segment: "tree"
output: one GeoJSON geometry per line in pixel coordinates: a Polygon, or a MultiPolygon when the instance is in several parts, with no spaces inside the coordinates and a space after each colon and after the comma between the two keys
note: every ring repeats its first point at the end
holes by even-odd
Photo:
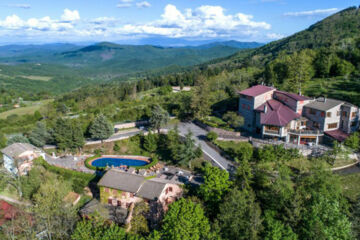
{"type": "Polygon", "coordinates": [[[149,211],[149,205],[144,202],[141,202],[136,204],[133,210],[133,216],[131,222],[131,230],[130,228],[131,233],[137,234],[144,235],[149,233],[149,229],[147,220],[145,216],[149,211]]]}
{"type": "Polygon", "coordinates": [[[344,145],[350,148],[355,151],[357,151],[359,149],[360,143],[360,136],[359,132],[355,132],[352,134],[345,140],[344,145]]]}
{"type": "Polygon", "coordinates": [[[15,170],[17,172],[10,172],[6,169],[4,168],[0,168],[0,185],[1,189],[5,189],[8,185],[14,187],[12,188],[16,189],[18,195],[20,199],[23,197],[23,188],[20,175],[16,173],[19,171],[15,162],[15,170]]]}
{"type": "Polygon", "coordinates": [[[10,145],[14,143],[29,143],[29,141],[25,136],[21,135],[16,135],[14,136],[9,139],[8,140],[7,145],[10,145]]]}
{"type": "Polygon", "coordinates": [[[44,231],[48,239],[68,239],[70,236],[74,226],[77,219],[76,213],[76,209],[69,204],[66,204],[63,200],[66,195],[71,189],[70,184],[67,182],[61,181],[54,177],[47,179],[47,182],[42,183],[38,191],[34,196],[34,205],[32,209],[37,225],[37,232],[44,231]]]}
{"type": "Polygon", "coordinates": [[[267,210],[269,211],[265,211],[264,226],[264,240],[297,240],[297,236],[292,230],[289,226],[285,226],[282,222],[276,219],[275,218],[275,211],[271,211],[267,210]]]}
{"type": "Polygon", "coordinates": [[[244,118],[236,113],[237,112],[226,112],[228,113],[224,114],[223,119],[225,121],[233,128],[236,129],[238,129],[244,125],[244,118]]]}
{"type": "Polygon", "coordinates": [[[241,161],[239,166],[236,170],[235,178],[235,182],[239,187],[240,185],[240,189],[251,189],[250,186],[252,184],[254,176],[252,172],[252,168],[249,162],[245,159],[241,161]]]}
{"type": "Polygon", "coordinates": [[[231,183],[229,180],[229,173],[225,170],[221,170],[220,168],[211,166],[210,164],[206,164],[204,168],[204,184],[200,185],[199,194],[212,211],[216,212],[218,208],[218,205],[222,200],[225,195],[228,191],[230,187],[231,183]]]}
{"type": "Polygon", "coordinates": [[[218,134],[215,132],[211,131],[209,132],[208,132],[206,136],[208,140],[212,142],[216,140],[218,138],[218,134]]]}
{"type": "Polygon", "coordinates": [[[180,240],[199,240],[206,239],[210,232],[210,225],[208,220],[204,214],[204,212],[202,208],[199,204],[195,203],[190,200],[183,198],[169,205],[169,209],[164,218],[162,227],[161,231],[163,239],[180,240]]]}
{"type": "Polygon", "coordinates": [[[220,234],[224,240],[231,240],[235,239],[240,240],[248,240],[259,239],[259,234],[262,229],[261,218],[260,219],[261,211],[258,203],[255,202],[255,195],[252,191],[244,190],[238,190],[237,188],[233,188],[228,195],[224,198],[223,202],[220,206],[220,213],[218,214],[217,221],[220,228],[220,234]]]}
{"type": "Polygon", "coordinates": [[[34,118],[37,120],[41,120],[43,117],[39,111],[35,111],[34,114],[34,118]]]}
{"type": "Polygon", "coordinates": [[[98,219],[95,217],[91,216],[89,220],[84,219],[77,223],[76,227],[71,237],[72,240],[126,240],[126,233],[124,229],[114,224],[107,225],[103,219],[98,219]]]}
{"type": "Polygon", "coordinates": [[[149,120],[150,126],[152,129],[156,129],[160,134],[160,129],[168,123],[170,118],[169,117],[169,113],[158,105],[155,105],[152,110],[151,113],[150,119],[149,120]]]}
{"type": "Polygon", "coordinates": [[[197,85],[194,89],[194,92],[192,96],[191,107],[195,117],[201,119],[209,115],[211,111],[210,106],[211,106],[210,95],[210,89],[207,82],[205,78],[201,77],[197,80],[197,85]]]}
{"type": "Polygon", "coordinates": [[[184,141],[180,144],[174,147],[172,154],[175,162],[175,163],[189,166],[190,169],[191,167],[191,162],[195,159],[200,157],[202,153],[201,148],[196,146],[195,141],[192,137],[192,132],[189,131],[186,135],[184,141]]]}
{"type": "Polygon", "coordinates": [[[312,63],[312,58],[313,52],[310,50],[304,50],[300,52],[295,52],[295,53],[291,55],[288,63],[289,67],[289,82],[288,82],[290,91],[291,90],[297,90],[301,95],[301,89],[303,84],[310,80],[313,74],[312,63]]]}
{"type": "Polygon", "coordinates": [[[73,150],[78,150],[84,145],[85,141],[83,134],[82,128],[79,122],[75,120],[73,120],[60,118],[56,121],[54,129],[54,139],[59,149],[64,150],[68,149],[73,150]]]}
{"type": "Polygon", "coordinates": [[[69,112],[69,108],[63,103],[62,103],[58,104],[58,105],[56,109],[56,111],[61,113],[64,114],[68,113],[69,112]]]}
{"type": "Polygon", "coordinates": [[[92,123],[89,129],[89,131],[91,138],[95,139],[102,140],[109,138],[114,132],[114,128],[112,124],[107,119],[103,114],[101,114],[97,116],[92,123]]]}
{"type": "Polygon", "coordinates": [[[298,195],[303,197],[302,198],[304,208],[302,209],[299,221],[300,225],[298,230],[300,239],[317,239],[321,240],[330,239],[351,239],[351,224],[346,214],[348,210],[347,208],[346,201],[342,193],[342,189],[340,183],[339,178],[321,164],[316,164],[310,168],[309,172],[314,173],[299,179],[297,189],[298,195]]]}
{"type": "Polygon", "coordinates": [[[5,136],[1,131],[0,134],[0,149],[1,149],[7,146],[7,140],[5,136]]]}
{"type": "Polygon", "coordinates": [[[145,150],[151,153],[154,153],[157,149],[157,136],[154,134],[150,132],[149,132],[147,136],[144,137],[144,142],[143,146],[145,150]]]}
{"type": "Polygon", "coordinates": [[[303,222],[303,227],[301,230],[301,239],[316,239],[320,240],[333,239],[353,239],[351,229],[351,223],[347,217],[342,211],[340,203],[335,199],[329,199],[322,195],[316,193],[312,202],[308,207],[304,215],[303,222]]]}
{"type": "Polygon", "coordinates": [[[36,126],[31,132],[29,135],[29,139],[32,144],[38,147],[43,147],[48,141],[51,137],[48,131],[47,130],[45,123],[41,122],[38,122],[36,126]]]}

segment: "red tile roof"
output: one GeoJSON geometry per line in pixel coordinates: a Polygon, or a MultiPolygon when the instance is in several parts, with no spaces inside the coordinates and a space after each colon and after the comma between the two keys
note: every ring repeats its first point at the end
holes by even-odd
{"type": "Polygon", "coordinates": [[[11,220],[14,216],[15,217],[17,210],[15,207],[5,201],[1,200],[0,201],[0,226],[2,226],[7,220],[11,220]]]}
{"type": "Polygon", "coordinates": [[[277,90],[277,91],[274,92],[276,93],[280,93],[285,95],[289,97],[295,99],[293,100],[299,101],[310,100],[311,98],[304,96],[303,96],[293,93],[286,92],[277,90]]]}
{"type": "Polygon", "coordinates": [[[258,111],[262,111],[260,115],[260,120],[261,124],[267,125],[278,126],[285,126],[291,121],[295,119],[300,117],[300,114],[298,114],[282,103],[276,100],[272,99],[263,104],[256,109],[258,111]],[[268,112],[264,113],[264,109],[266,105],[267,107],[267,111],[268,112]]]}
{"type": "Polygon", "coordinates": [[[331,137],[340,142],[341,142],[345,141],[348,136],[349,138],[349,134],[346,133],[338,129],[337,130],[327,131],[326,130],[325,134],[331,137]]]}
{"type": "Polygon", "coordinates": [[[263,94],[270,91],[275,90],[275,88],[270,87],[261,85],[257,85],[250,88],[244,90],[238,93],[240,94],[248,96],[255,97],[263,94]]]}

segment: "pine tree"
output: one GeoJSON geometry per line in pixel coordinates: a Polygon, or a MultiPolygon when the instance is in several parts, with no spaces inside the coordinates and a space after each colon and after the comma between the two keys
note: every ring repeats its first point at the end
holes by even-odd
{"type": "Polygon", "coordinates": [[[99,140],[103,140],[109,138],[114,132],[114,128],[111,122],[102,114],[101,114],[97,116],[92,123],[89,129],[89,131],[91,138],[99,140]]]}

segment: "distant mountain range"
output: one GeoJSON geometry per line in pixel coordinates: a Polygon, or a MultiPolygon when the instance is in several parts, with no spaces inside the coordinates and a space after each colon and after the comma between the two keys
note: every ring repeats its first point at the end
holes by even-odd
{"type": "Polygon", "coordinates": [[[65,44],[61,43],[40,45],[9,45],[0,47],[0,63],[15,65],[25,63],[36,63],[62,65],[73,68],[86,76],[100,76],[105,75],[109,78],[125,74],[149,71],[154,71],[172,66],[183,67],[199,64],[216,58],[229,56],[237,52],[241,49],[252,48],[262,46],[262,44],[253,42],[247,42],[227,41],[225,42],[213,42],[197,46],[169,47],[150,45],[123,45],[107,42],[98,43],[87,46],[82,46],[71,44],[65,44]]]}

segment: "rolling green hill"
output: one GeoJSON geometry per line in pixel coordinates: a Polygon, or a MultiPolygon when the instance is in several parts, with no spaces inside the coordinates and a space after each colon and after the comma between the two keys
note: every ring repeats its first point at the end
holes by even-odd
{"type": "MultiPolygon", "coordinates": [[[[102,83],[112,79],[131,80],[144,76],[150,73],[157,74],[175,72],[181,69],[211,60],[217,58],[232,55],[240,50],[235,46],[237,42],[222,43],[215,43],[211,46],[192,48],[184,47],[178,48],[153,46],[149,45],[122,45],[106,42],[96,44],[84,47],[68,44],[24,45],[13,45],[0,47],[0,89],[20,91],[47,92],[51,94],[63,93],[94,82],[102,83]],[[233,47],[226,45],[233,45],[233,47]]],[[[248,46],[254,46],[254,42],[248,46]]],[[[238,42],[238,46],[242,45],[238,42]]]]}
{"type": "MultiPolygon", "coordinates": [[[[296,92],[300,91],[304,94],[315,97],[321,95],[342,99],[360,105],[360,10],[356,7],[350,7],[326,18],[314,24],[305,30],[283,39],[275,41],[258,48],[238,52],[230,56],[212,60],[194,67],[191,71],[180,73],[176,76],[177,82],[189,83],[189,77],[201,75],[208,80],[214,89],[222,88],[218,91],[227,91],[227,94],[232,95],[234,91],[228,89],[244,88],[250,85],[265,83],[284,90],[296,92]]],[[[171,75],[166,78],[171,78],[171,75]]]]}

